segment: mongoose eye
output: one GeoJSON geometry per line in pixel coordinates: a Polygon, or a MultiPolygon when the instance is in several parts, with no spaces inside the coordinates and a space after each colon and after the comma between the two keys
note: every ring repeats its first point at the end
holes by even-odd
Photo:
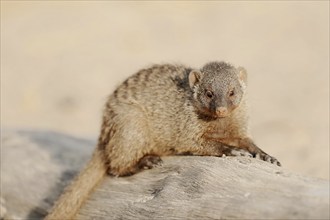
{"type": "Polygon", "coordinates": [[[235,93],[234,90],[231,90],[229,94],[229,96],[234,96],[235,93]]]}
{"type": "Polygon", "coordinates": [[[209,98],[213,98],[214,95],[213,92],[208,90],[207,92],[206,90],[206,96],[209,98]]]}

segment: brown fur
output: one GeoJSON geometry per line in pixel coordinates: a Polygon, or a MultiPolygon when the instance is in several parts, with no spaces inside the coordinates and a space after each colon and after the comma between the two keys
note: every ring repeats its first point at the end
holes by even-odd
{"type": "Polygon", "coordinates": [[[202,69],[198,70],[176,65],[157,65],[142,70],[130,77],[117,88],[107,101],[103,115],[103,122],[97,147],[91,160],[84,170],[77,177],[60,198],[46,219],[72,219],[89,194],[106,173],[117,176],[131,175],[144,168],[149,168],[161,162],[160,156],[185,154],[206,156],[241,155],[236,152],[255,157],[280,165],[276,159],[268,155],[256,146],[248,135],[246,96],[246,71],[242,68],[236,68],[225,62],[213,62],[205,65],[202,69]]]}

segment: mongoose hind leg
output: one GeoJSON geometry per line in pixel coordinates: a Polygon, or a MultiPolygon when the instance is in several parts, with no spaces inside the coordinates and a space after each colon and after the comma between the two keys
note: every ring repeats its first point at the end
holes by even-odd
{"type": "Polygon", "coordinates": [[[163,161],[162,160],[159,156],[153,155],[148,155],[144,156],[139,162],[138,165],[139,169],[150,169],[154,167],[156,167],[162,165],[163,161]]]}
{"type": "Polygon", "coordinates": [[[112,137],[109,141],[109,149],[108,154],[109,168],[108,173],[115,176],[123,176],[132,175],[138,172],[142,169],[148,168],[152,168],[155,164],[159,164],[161,160],[157,155],[150,155],[152,147],[152,139],[151,139],[146,116],[142,110],[133,105],[121,104],[121,111],[117,115],[114,121],[115,125],[115,131],[112,137]]]}
{"type": "Polygon", "coordinates": [[[151,168],[157,167],[162,165],[163,163],[162,159],[158,156],[150,155],[146,155],[140,159],[136,165],[134,165],[123,171],[120,172],[122,173],[118,173],[113,169],[108,171],[110,175],[121,176],[127,176],[132,175],[142,170],[153,169],[151,168]]]}

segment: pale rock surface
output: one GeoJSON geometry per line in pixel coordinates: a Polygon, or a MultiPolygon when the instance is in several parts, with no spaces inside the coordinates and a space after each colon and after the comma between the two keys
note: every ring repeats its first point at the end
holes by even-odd
{"type": "MultiPolygon", "coordinates": [[[[329,181],[296,174],[282,168],[256,159],[239,157],[227,157],[223,158],[209,157],[175,156],[163,158],[164,162],[162,166],[124,178],[107,177],[96,189],[81,209],[77,219],[248,219],[329,219],[329,181]]],[[[5,216],[16,219],[42,219],[66,185],[87,161],[91,154],[95,145],[95,141],[77,138],[58,133],[43,131],[7,131],[2,134],[1,141],[1,217],[5,216]]]]}

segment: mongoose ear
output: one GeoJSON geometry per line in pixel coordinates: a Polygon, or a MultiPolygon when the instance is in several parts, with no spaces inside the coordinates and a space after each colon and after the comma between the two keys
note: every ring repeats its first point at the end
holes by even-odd
{"type": "Polygon", "coordinates": [[[239,73],[238,74],[239,79],[241,82],[242,83],[246,85],[247,83],[247,70],[246,72],[245,68],[241,67],[238,67],[237,69],[239,73]]]}
{"type": "Polygon", "coordinates": [[[191,88],[197,84],[201,79],[202,77],[202,73],[200,71],[196,70],[192,70],[189,74],[189,84],[191,88]]]}

